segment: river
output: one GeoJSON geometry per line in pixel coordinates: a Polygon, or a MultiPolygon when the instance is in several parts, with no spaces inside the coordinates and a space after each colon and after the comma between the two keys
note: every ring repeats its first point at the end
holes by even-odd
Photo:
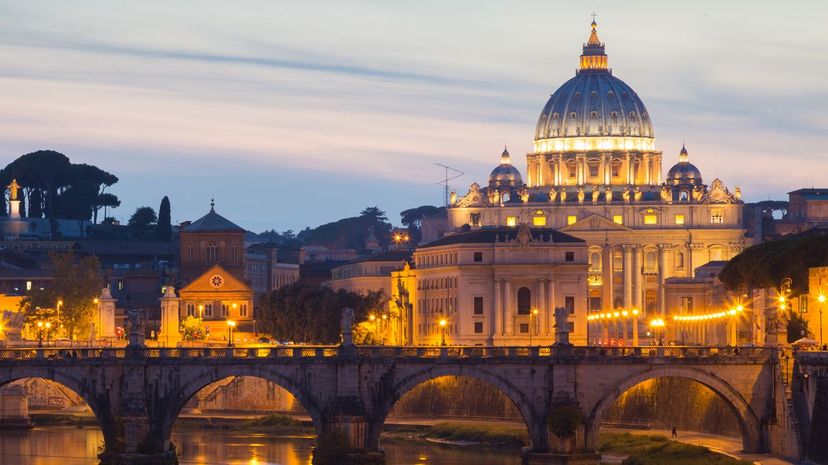
{"type": "MultiPolygon", "coordinates": [[[[205,465],[310,465],[313,440],[309,438],[290,438],[224,431],[205,430],[174,433],[173,440],[178,447],[179,459],[182,464],[205,465]]],[[[102,434],[97,428],[51,426],[22,430],[0,430],[0,465],[98,465],[96,457],[103,442],[102,434]]],[[[517,453],[495,453],[446,447],[426,442],[420,444],[410,443],[389,442],[382,445],[386,452],[388,465],[517,465],[521,462],[517,453]]]]}

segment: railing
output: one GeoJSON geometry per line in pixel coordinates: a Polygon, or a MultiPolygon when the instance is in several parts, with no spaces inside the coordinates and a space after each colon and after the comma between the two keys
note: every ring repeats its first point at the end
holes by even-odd
{"type": "Polygon", "coordinates": [[[668,359],[703,360],[708,362],[768,358],[775,353],[777,349],[761,347],[703,347],[697,346],[593,347],[581,346],[561,347],[539,346],[355,346],[351,351],[336,346],[314,346],[296,345],[272,347],[229,347],[223,348],[207,347],[133,348],[91,348],[69,349],[47,348],[12,348],[0,349],[0,360],[38,360],[113,359],[137,358],[186,360],[217,359],[268,359],[317,360],[356,357],[363,359],[516,359],[578,361],[605,361],[613,359],[627,360],[668,359]]]}

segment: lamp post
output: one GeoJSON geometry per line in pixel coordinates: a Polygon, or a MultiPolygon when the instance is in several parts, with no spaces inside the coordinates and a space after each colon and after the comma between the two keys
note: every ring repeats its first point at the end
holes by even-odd
{"type": "Polygon", "coordinates": [[[536,308],[532,310],[530,316],[530,321],[529,342],[529,346],[532,346],[532,341],[533,333],[535,333],[537,329],[537,317],[539,312],[536,308]],[[534,321],[534,326],[533,324],[534,321]]]}
{"type": "Polygon", "coordinates": [[[826,300],[826,296],[824,294],[820,293],[818,297],[819,307],[819,341],[821,347],[823,344],[823,306],[826,300]]]}
{"type": "Polygon", "coordinates": [[[640,313],[638,309],[632,309],[633,321],[633,329],[632,327],[633,335],[633,344],[632,342],[633,347],[637,347],[639,345],[638,322],[639,313],[640,313]]]}
{"type": "Polygon", "coordinates": [[[233,331],[237,323],[233,320],[227,320],[228,330],[228,347],[232,347],[233,345],[233,331]]]}
{"type": "Polygon", "coordinates": [[[445,333],[446,331],[447,321],[444,317],[439,320],[439,325],[441,329],[441,345],[444,346],[446,345],[445,333]]]}
{"type": "Polygon", "coordinates": [[[651,320],[650,325],[657,339],[657,345],[659,346],[663,345],[663,329],[666,325],[663,319],[658,318],[658,319],[651,320]]]}
{"type": "Polygon", "coordinates": [[[38,348],[42,348],[43,346],[43,331],[44,323],[43,321],[39,321],[37,322],[38,332],[38,348]]]}

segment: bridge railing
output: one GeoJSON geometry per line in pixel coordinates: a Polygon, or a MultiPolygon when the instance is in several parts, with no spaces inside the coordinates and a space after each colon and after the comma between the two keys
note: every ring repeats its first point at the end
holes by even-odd
{"type": "MultiPolygon", "coordinates": [[[[638,358],[702,359],[706,360],[769,357],[776,351],[772,348],[756,347],[645,346],[641,347],[604,347],[582,346],[559,347],[541,346],[355,346],[355,352],[358,357],[369,359],[464,359],[468,358],[503,359],[596,359],[619,358],[623,359],[638,358]]],[[[121,359],[131,357],[156,359],[333,359],[342,356],[353,356],[353,350],[343,354],[339,346],[292,345],[272,347],[182,347],[129,349],[125,348],[88,348],[70,349],[48,348],[12,348],[0,349],[0,360],[58,359],[62,360],[81,359],[121,359]]]]}

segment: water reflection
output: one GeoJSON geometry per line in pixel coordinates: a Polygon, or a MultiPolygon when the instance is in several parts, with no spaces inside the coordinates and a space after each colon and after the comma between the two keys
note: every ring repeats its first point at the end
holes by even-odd
{"type": "MultiPolygon", "coordinates": [[[[253,434],[242,434],[220,431],[186,431],[172,435],[177,446],[181,464],[206,465],[311,465],[312,438],[287,438],[253,434]]],[[[98,465],[97,454],[104,441],[101,432],[95,428],[50,427],[21,431],[1,431],[0,436],[0,465],[98,465]]],[[[516,453],[494,453],[445,447],[428,443],[384,443],[388,465],[517,465],[521,462],[516,453]]]]}

